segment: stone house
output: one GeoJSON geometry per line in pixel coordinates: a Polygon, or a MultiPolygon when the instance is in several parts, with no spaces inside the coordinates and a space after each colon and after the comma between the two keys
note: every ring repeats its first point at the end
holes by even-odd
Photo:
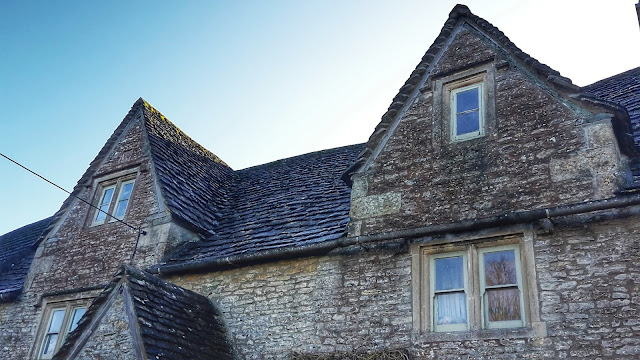
{"type": "Polygon", "coordinates": [[[395,98],[367,143],[306,154],[236,171],[191,139],[143,99],[138,99],[54,216],[0,236],[0,359],[106,359],[359,358],[403,359],[412,358],[639,358],[640,349],[640,67],[581,88],[518,48],[500,30],[459,4],[451,12],[440,33],[395,98]]]}

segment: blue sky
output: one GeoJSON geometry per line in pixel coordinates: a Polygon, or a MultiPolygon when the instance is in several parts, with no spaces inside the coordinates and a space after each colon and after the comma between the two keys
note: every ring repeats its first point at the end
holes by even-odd
{"type": "MultiPolygon", "coordinates": [[[[311,151],[366,141],[395,94],[439,32],[456,1],[125,1],[7,1],[0,4],[0,151],[70,190],[137,98],[142,96],[183,130],[236,169],[311,151]]],[[[472,11],[502,29],[520,48],[569,77],[580,86],[640,65],[640,33],[633,0],[599,1],[510,1],[467,1],[472,11]]],[[[53,214],[65,198],[65,194],[0,157],[0,234],[53,214]]]]}

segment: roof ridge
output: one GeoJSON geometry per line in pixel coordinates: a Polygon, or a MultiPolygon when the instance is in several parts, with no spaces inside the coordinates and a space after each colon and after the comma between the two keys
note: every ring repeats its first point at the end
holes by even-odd
{"type": "Polygon", "coordinates": [[[215,161],[227,167],[232,168],[218,156],[211,151],[206,148],[192,138],[171,121],[158,110],[145,100],[140,97],[139,101],[141,100],[144,107],[149,113],[155,115],[161,120],[165,122],[170,126],[175,129],[178,136],[185,139],[189,142],[197,146],[202,152],[210,157],[215,161]]]}
{"type": "Polygon", "coordinates": [[[602,83],[607,82],[620,77],[623,77],[635,71],[640,71],[640,66],[627,70],[622,72],[597,81],[593,83],[583,86],[582,89],[586,89],[595,86],[602,83]]]}
{"type": "Polygon", "coordinates": [[[309,155],[320,154],[325,153],[341,149],[346,149],[351,147],[355,147],[364,145],[366,143],[358,143],[356,144],[347,145],[343,146],[339,146],[331,148],[313,151],[301,154],[295,155],[285,158],[274,160],[266,163],[255,165],[250,166],[242,169],[235,170],[235,172],[242,172],[246,170],[252,170],[261,167],[271,165],[275,165],[275,164],[300,158],[300,157],[311,156],[309,155]]]}
{"type": "Polygon", "coordinates": [[[47,221],[49,221],[54,217],[53,215],[48,217],[47,218],[32,222],[32,223],[27,224],[15,229],[8,232],[4,234],[0,235],[0,239],[4,237],[5,235],[9,235],[16,232],[23,230],[28,227],[34,226],[39,223],[43,223],[47,221]]]}

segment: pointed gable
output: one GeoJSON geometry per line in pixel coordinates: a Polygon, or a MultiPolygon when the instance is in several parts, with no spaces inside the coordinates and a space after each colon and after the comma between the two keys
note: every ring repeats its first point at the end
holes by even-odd
{"type": "Polygon", "coordinates": [[[440,34],[395,98],[358,159],[343,175],[344,181],[353,181],[350,235],[355,236],[489,217],[509,212],[608,198],[629,185],[627,159],[638,155],[630,135],[631,129],[627,110],[619,104],[586,93],[557,72],[523,52],[500,31],[488,22],[472,14],[466,6],[458,5],[452,11],[440,34]]]}
{"type": "MultiPolygon", "coordinates": [[[[636,150],[630,135],[631,127],[625,108],[611,101],[604,101],[581,91],[580,87],[573,84],[569,78],[561,76],[559,72],[540,62],[517,47],[504,33],[487,21],[473,14],[467,6],[458,4],[452,10],[440,33],[423,57],[421,61],[401,88],[367,142],[366,146],[356,161],[343,175],[345,182],[351,184],[351,177],[354,173],[365,170],[378,155],[394,131],[400,118],[404,116],[410,104],[418,95],[425,85],[428,79],[434,72],[434,68],[442,59],[443,51],[447,50],[456,31],[461,25],[466,24],[481,33],[508,53],[512,60],[516,61],[518,65],[535,76],[552,89],[571,101],[579,102],[581,106],[600,109],[614,114],[614,128],[621,151],[630,156],[636,156],[636,150]]],[[[456,66],[450,63],[450,68],[441,68],[436,72],[443,76],[450,71],[456,70],[456,66]]],[[[460,62],[466,61],[464,56],[457,56],[460,62]]],[[[486,56],[486,61],[491,60],[491,56],[486,56]]],[[[469,48],[457,50],[469,51],[469,48]]]]}
{"type": "Polygon", "coordinates": [[[136,358],[161,359],[233,359],[235,355],[229,336],[220,312],[208,298],[164,281],[143,271],[124,265],[105,289],[94,301],[69,337],[53,359],[72,359],[82,354],[91,358],[101,355],[107,358],[130,358],[136,353],[136,358]]]}

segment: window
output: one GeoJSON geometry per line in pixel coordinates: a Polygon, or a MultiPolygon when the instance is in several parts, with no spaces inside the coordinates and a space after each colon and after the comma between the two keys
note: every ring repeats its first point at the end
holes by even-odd
{"type": "Polygon", "coordinates": [[[468,322],[467,300],[468,296],[467,283],[468,285],[468,276],[465,265],[467,261],[467,256],[463,253],[450,253],[452,254],[436,255],[432,256],[430,264],[431,282],[431,296],[433,307],[434,329],[437,331],[453,331],[466,330],[468,322]]]}
{"type": "Polygon", "coordinates": [[[452,90],[450,102],[451,106],[451,138],[454,142],[478,137],[484,135],[484,119],[483,96],[483,83],[474,84],[458,88],[452,90]]]}
{"type": "Polygon", "coordinates": [[[126,213],[131,196],[135,181],[133,179],[125,180],[119,179],[115,181],[105,182],[100,185],[99,195],[96,199],[96,206],[99,210],[96,209],[92,224],[97,225],[105,223],[108,217],[107,213],[112,214],[114,218],[109,219],[109,221],[115,221],[115,219],[123,219],[126,213]]]}
{"type": "Polygon", "coordinates": [[[533,246],[534,232],[527,229],[524,233],[504,234],[487,237],[486,231],[477,237],[473,234],[450,235],[439,240],[430,239],[428,245],[416,243],[412,245],[412,275],[414,328],[431,340],[447,339],[452,336],[460,340],[483,338],[501,338],[506,336],[525,337],[546,337],[546,324],[540,320],[539,304],[537,292],[535,261],[533,246]]]}
{"type": "Polygon", "coordinates": [[[469,315],[468,307],[480,306],[482,317],[480,327],[487,329],[521,327],[525,326],[524,317],[523,291],[519,250],[517,244],[497,247],[481,248],[470,246],[463,252],[455,252],[429,255],[430,289],[430,299],[433,331],[442,332],[468,330],[473,322],[469,315]],[[479,283],[475,285],[468,274],[468,270],[478,274],[479,283]],[[480,304],[472,304],[473,299],[480,299],[480,304]],[[478,258],[477,263],[471,259],[478,258]]]}
{"type": "Polygon", "coordinates": [[[482,297],[484,328],[499,328],[520,327],[524,326],[524,311],[522,281],[520,259],[518,248],[513,245],[499,248],[479,249],[479,263],[480,293],[482,297]]]}
{"type": "Polygon", "coordinates": [[[57,304],[49,307],[45,313],[46,323],[43,323],[44,327],[43,337],[39,353],[39,359],[51,359],[55,353],[63,343],[67,335],[76,328],[79,321],[86,311],[86,306],[75,304],[57,304]]]}

